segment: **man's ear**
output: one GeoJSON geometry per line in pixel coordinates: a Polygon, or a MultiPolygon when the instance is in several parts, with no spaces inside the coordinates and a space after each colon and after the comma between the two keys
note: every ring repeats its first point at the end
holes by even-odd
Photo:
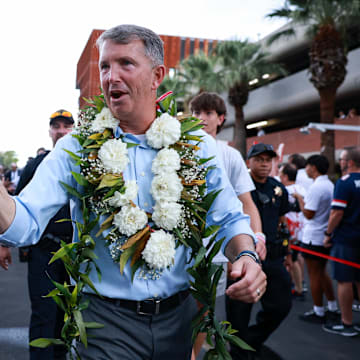
{"type": "Polygon", "coordinates": [[[159,65],[153,68],[153,76],[152,85],[151,89],[156,91],[158,87],[159,87],[165,76],[165,66],[163,65],[159,65]]]}
{"type": "Polygon", "coordinates": [[[223,113],[222,115],[218,115],[218,124],[216,125],[221,126],[225,120],[225,116],[223,113]]]}

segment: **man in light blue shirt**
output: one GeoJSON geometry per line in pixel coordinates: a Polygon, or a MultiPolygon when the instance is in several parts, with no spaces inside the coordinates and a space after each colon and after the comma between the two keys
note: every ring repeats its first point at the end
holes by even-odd
{"type": "MultiPolygon", "coordinates": [[[[115,358],[128,359],[188,359],[191,353],[191,322],[196,306],[190,297],[183,295],[189,287],[189,276],[187,272],[189,251],[181,245],[176,250],[174,266],[166,270],[158,280],[136,278],[131,282],[131,270],[128,263],[122,275],[119,270],[119,265],[114,263],[102,238],[107,235],[106,231],[97,239],[94,251],[98,257],[96,261],[103,275],[100,282],[94,268],[90,277],[102,298],[90,294],[91,304],[84,314],[86,321],[96,321],[105,324],[105,328],[94,332],[96,337],[89,339],[88,349],[79,347],[83,359],[115,358]],[[129,309],[132,302],[140,306],[145,299],[160,299],[159,312],[144,315],[129,309]]],[[[123,174],[125,180],[136,180],[139,189],[135,204],[146,212],[152,212],[154,201],[149,191],[152,179],[151,165],[157,151],[148,145],[144,134],[155,119],[156,91],[165,74],[161,39],[150,30],[131,25],[121,25],[105,32],[98,40],[100,54],[99,65],[101,84],[106,102],[113,115],[120,122],[114,137],[124,134],[123,141],[139,144],[128,149],[129,163],[123,174]]],[[[82,214],[79,202],[65,191],[59,180],[75,188],[81,193],[82,189],[74,180],[71,172],[80,172],[63,149],[77,153],[81,148],[76,139],[69,135],[59,140],[55,148],[40,165],[32,181],[17,198],[8,196],[4,187],[0,186],[0,243],[9,246],[22,246],[37,243],[49,219],[70,200],[72,220],[82,222],[82,214]]],[[[257,301],[265,291],[266,277],[252,255],[254,251],[253,233],[250,228],[248,217],[242,213],[234,192],[220,166],[207,174],[208,191],[223,189],[221,199],[215,200],[207,218],[208,225],[222,224],[218,237],[226,237],[222,248],[229,260],[233,262],[232,277],[241,279],[226,290],[228,295],[239,300],[251,302],[257,301]],[[249,256],[237,256],[245,250],[249,256]]],[[[202,159],[216,155],[216,143],[211,137],[200,131],[204,137],[198,154],[202,159]]],[[[96,227],[93,232],[93,238],[100,228],[96,227]]],[[[75,230],[74,241],[78,240],[75,230]]],[[[93,293],[88,287],[85,292],[93,293]]],[[[217,165],[215,158],[211,164],[217,165]]]]}

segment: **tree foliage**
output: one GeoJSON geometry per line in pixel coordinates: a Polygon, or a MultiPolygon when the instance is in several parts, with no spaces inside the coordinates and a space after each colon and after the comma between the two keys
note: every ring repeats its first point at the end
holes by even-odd
{"type": "Polygon", "coordinates": [[[11,163],[16,163],[18,162],[18,158],[16,152],[12,150],[9,151],[1,152],[0,153],[0,164],[7,168],[10,167],[11,163]]]}
{"type": "MultiPolygon", "coordinates": [[[[309,57],[310,61],[309,72],[309,79],[320,94],[320,121],[324,123],[333,123],[337,88],[343,83],[346,76],[348,30],[355,27],[360,28],[360,2],[355,0],[285,0],[283,6],[266,15],[270,18],[287,18],[290,22],[287,28],[270,37],[269,44],[285,36],[291,36],[296,34],[296,30],[299,25],[305,27],[306,34],[310,40],[310,46],[309,57]]],[[[330,164],[330,175],[334,174],[335,157],[334,153],[335,147],[333,130],[321,134],[321,153],[328,157],[330,164]]]]}

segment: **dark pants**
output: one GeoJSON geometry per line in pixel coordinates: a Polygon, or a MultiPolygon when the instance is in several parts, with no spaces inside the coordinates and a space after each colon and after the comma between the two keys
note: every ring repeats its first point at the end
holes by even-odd
{"type": "MultiPolygon", "coordinates": [[[[263,270],[267,276],[267,290],[261,299],[262,309],[256,314],[256,323],[248,327],[252,308],[252,304],[250,304],[226,298],[227,319],[232,323],[234,329],[240,331],[235,334],[258,351],[261,346],[271,334],[280,324],[288,314],[291,308],[291,280],[289,275],[283,264],[283,258],[273,260],[266,260],[263,264],[263,270]]],[[[232,359],[248,359],[250,354],[236,346],[231,346],[231,351],[232,359]]]]}
{"type": "Polygon", "coordinates": [[[89,307],[82,312],[84,321],[93,321],[106,325],[101,329],[88,329],[88,347],[86,348],[81,344],[76,345],[82,360],[113,360],[117,359],[126,360],[190,360],[192,348],[191,339],[192,331],[191,322],[197,311],[196,301],[189,295],[185,301],[175,308],[159,315],[141,315],[120,305],[103,300],[96,296],[88,296],[90,303],[89,307]]]}
{"type": "MultiPolygon", "coordinates": [[[[29,334],[30,341],[39,338],[60,338],[61,331],[63,324],[64,313],[58,307],[52,298],[42,298],[47,294],[56,287],[50,281],[48,275],[53,280],[62,284],[66,281],[69,282],[63,263],[59,259],[50,265],[48,265],[52,255],[49,251],[36,247],[32,247],[28,264],[28,285],[31,304],[31,316],[29,334]]],[[[43,349],[35,347],[30,347],[30,360],[42,360],[65,359],[66,350],[60,346],[52,346],[43,349]]]]}

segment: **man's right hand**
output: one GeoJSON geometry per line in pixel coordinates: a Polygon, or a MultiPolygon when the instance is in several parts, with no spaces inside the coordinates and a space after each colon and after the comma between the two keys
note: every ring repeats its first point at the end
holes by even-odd
{"type": "Polygon", "coordinates": [[[9,263],[10,264],[12,264],[12,258],[10,248],[4,247],[5,246],[0,246],[0,265],[4,270],[8,270],[9,263]]]}

